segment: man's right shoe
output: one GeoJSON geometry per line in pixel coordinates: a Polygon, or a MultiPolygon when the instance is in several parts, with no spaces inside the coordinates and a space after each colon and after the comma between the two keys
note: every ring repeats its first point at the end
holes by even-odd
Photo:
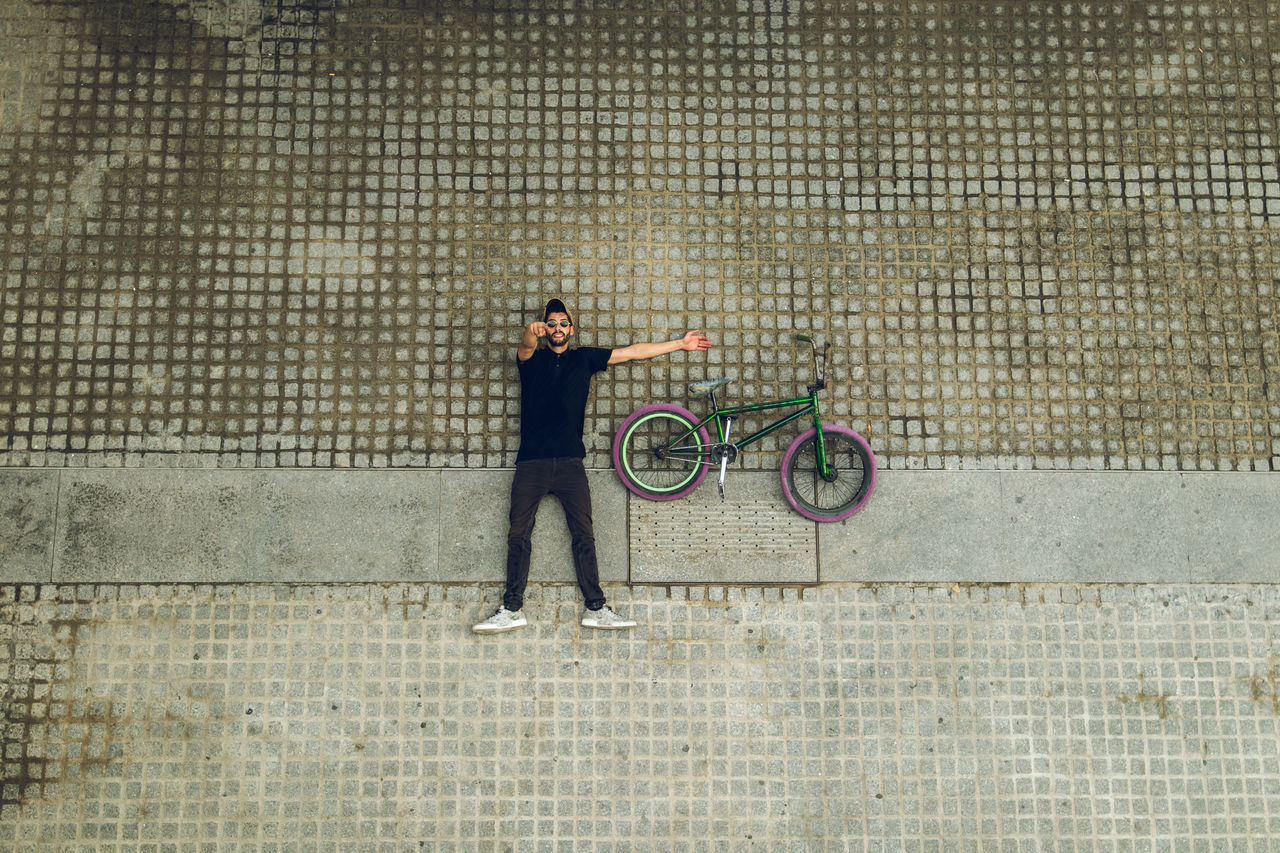
{"type": "Polygon", "coordinates": [[[487,619],[473,626],[473,632],[480,634],[491,634],[504,632],[527,626],[527,621],[520,611],[511,611],[501,605],[498,610],[487,619]]]}

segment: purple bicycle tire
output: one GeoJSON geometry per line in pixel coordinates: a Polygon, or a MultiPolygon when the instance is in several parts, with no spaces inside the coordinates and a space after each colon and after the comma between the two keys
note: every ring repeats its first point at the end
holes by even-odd
{"type": "MultiPolygon", "coordinates": [[[[626,488],[640,497],[654,501],[667,501],[679,499],[694,491],[706,476],[707,469],[706,465],[698,465],[697,470],[691,482],[676,492],[656,494],[630,479],[626,474],[626,466],[622,458],[624,438],[633,424],[657,412],[661,412],[677,416],[687,421],[690,428],[698,423],[698,418],[687,410],[677,405],[666,403],[657,403],[642,407],[631,413],[621,424],[615,434],[612,450],[612,459],[615,471],[626,488]]],[[[698,428],[698,436],[704,446],[710,446],[710,440],[705,428],[698,428]]]]}
{"type": "Polygon", "coordinates": [[[845,520],[861,510],[866,504],[874,491],[877,479],[878,464],[869,444],[862,436],[850,429],[838,425],[826,424],[822,426],[825,433],[837,433],[861,447],[870,463],[870,481],[860,499],[850,507],[834,515],[816,513],[805,506],[792,491],[788,478],[788,472],[791,467],[793,458],[807,442],[813,439],[816,434],[816,429],[811,427],[796,438],[784,454],[780,474],[784,496],[790,506],[803,517],[813,521],[825,523],[845,520]]]}

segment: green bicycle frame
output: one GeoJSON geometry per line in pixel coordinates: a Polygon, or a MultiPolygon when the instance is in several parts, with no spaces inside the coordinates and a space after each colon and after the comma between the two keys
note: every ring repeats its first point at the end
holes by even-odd
{"type": "Polygon", "coordinates": [[[690,429],[672,439],[663,455],[675,457],[690,458],[702,464],[711,464],[700,459],[705,453],[705,449],[681,448],[680,443],[695,435],[698,430],[714,421],[717,441],[722,445],[728,443],[726,424],[728,419],[741,415],[795,407],[796,411],[768,424],[761,429],[733,443],[734,449],[741,449],[812,413],[812,421],[816,431],[815,439],[817,460],[823,478],[833,478],[834,471],[827,458],[817,393],[823,386],[809,386],[810,395],[806,397],[721,408],[717,406],[714,391],[708,392],[712,410],[710,414],[690,429]]]}

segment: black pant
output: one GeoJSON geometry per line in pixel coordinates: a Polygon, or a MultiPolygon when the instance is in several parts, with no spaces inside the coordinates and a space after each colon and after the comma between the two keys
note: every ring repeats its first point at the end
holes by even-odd
{"type": "Polygon", "coordinates": [[[605,597],[600,587],[593,529],[590,490],[582,459],[570,457],[518,461],[511,491],[506,587],[502,605],[513,611],[521,609],[530,568],[531,536],[539,503],[549,493],[561,501],[571,538],[571,549],[576,575],[587,609],[596,610],[604,605],[605,597]]]}

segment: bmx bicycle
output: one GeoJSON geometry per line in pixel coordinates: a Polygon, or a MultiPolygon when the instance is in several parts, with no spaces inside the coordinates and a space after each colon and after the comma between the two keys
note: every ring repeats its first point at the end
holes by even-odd
{"type": "Polygon", "coordinates": [[[624,485],[635,495],[658,502],[685,497],[700,485],[711,468],[719,469],[718,488],[723,500],[727,469],[742,449],[806,416],[812,415],[812,426],[797,437],[784,454],[780,475],[785,499],[798,514],[817,522],[834,522],[846,519],[863,508],[875,487],[877,468],[874,455],[864,438],[850,429],[821,422],[818,394],[824,390],[829,346],[819,346],[810,335],[796,334],[796,340],[809,344],[813,358],[815,381],[807,386],[808,396],[725,407],[717,406],[715,392],[731,381],[725,376],[689,384],[691,393],[708,396],[711,413],[702,419],[678,405],[663,402],[644,406],[628,416],[616,432],[612,450],[613,465],[624,485]],[[793,410],[743,438],[731,440],[733,424],[744,414],[793,410]],[[715,442],[708,428],[714,429],[715,442]]]}

